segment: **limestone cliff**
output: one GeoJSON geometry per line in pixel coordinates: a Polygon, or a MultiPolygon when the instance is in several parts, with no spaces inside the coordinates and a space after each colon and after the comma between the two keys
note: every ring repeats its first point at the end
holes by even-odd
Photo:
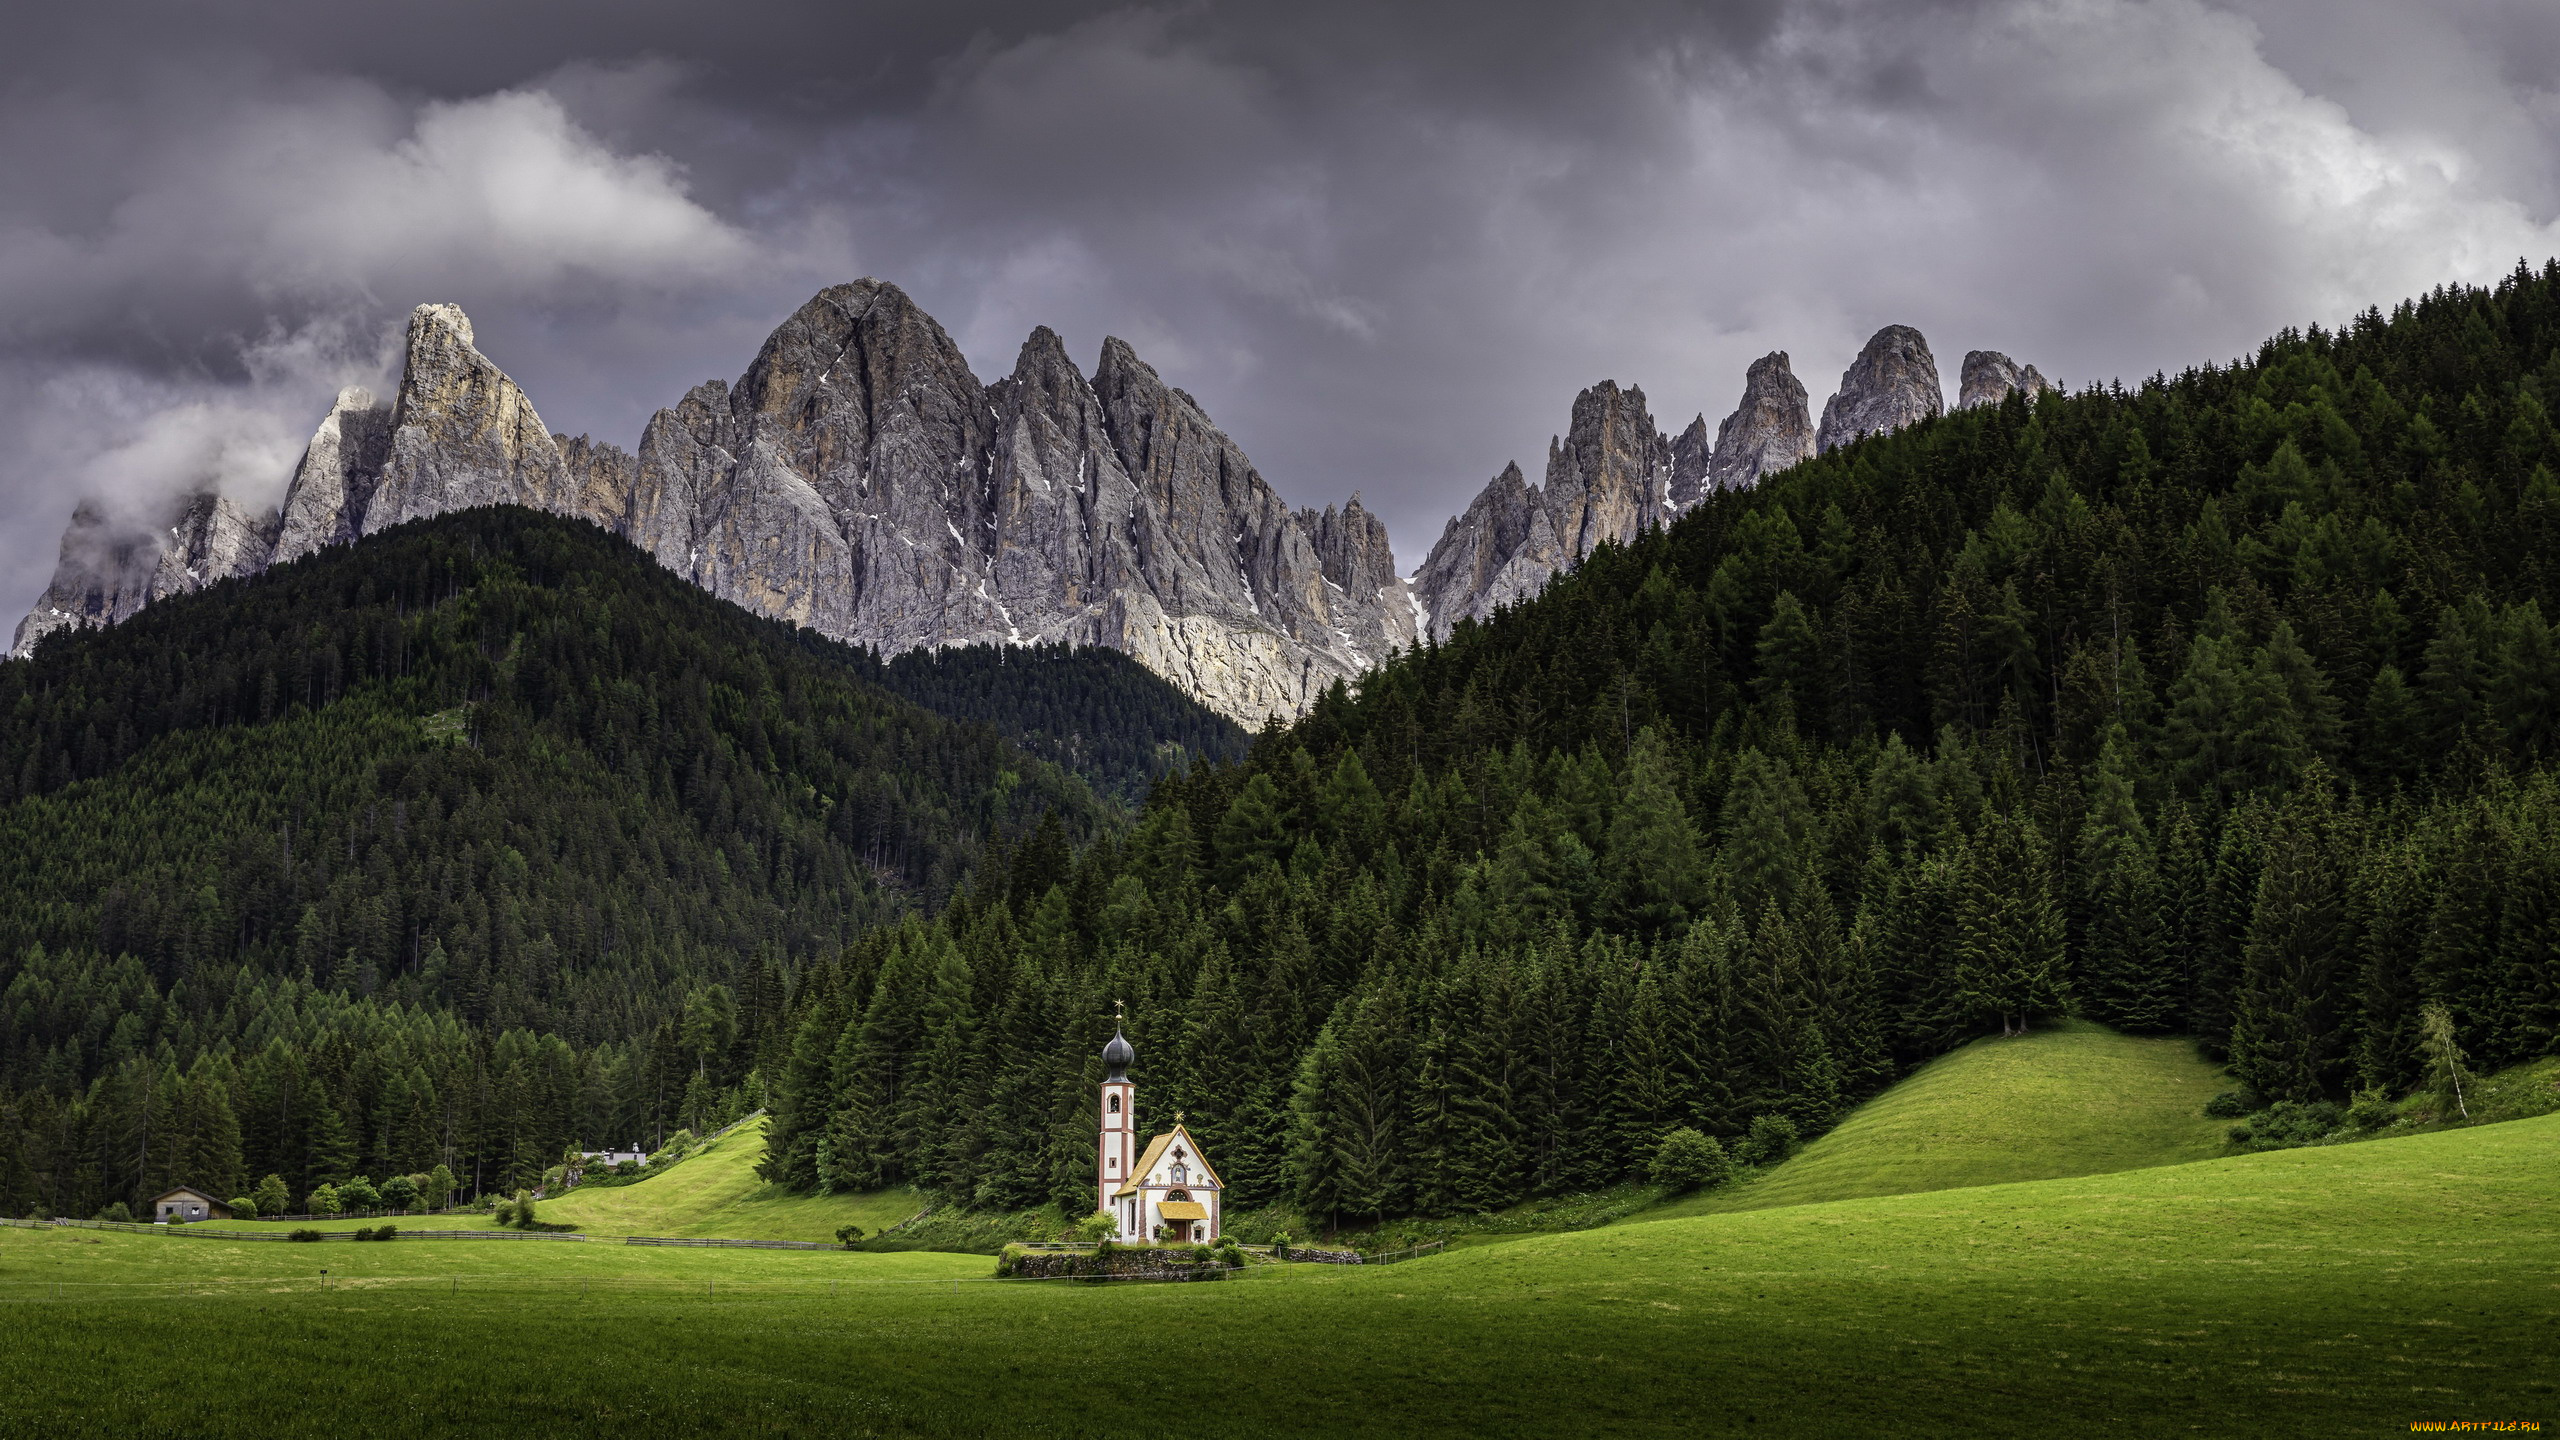
{"type": "Polygon", "coordinates": [[[326,546],[355,538],[388,456],[392,427],[392,408],[359,386],[342,389],[330,413],[320,423],[289,486],[273,560],[278,563],[294,560],[326,546]]]}
{"type": "Polygon", "coordinates": [[[143,517],[118,516],[94,502],[81,502],[64,534],[52,582],[13,634],[11,654],[28,655],[45,636],[64,629],[117,624],[152,602],[199,590],[222,580],[256,573],[270,563],[279,521],[275,513],[252,517],[222,495],[207,490],[183,495],[143,517]]]}
{"type": "Polygon", "coordinates": [[[1711,474],[1713,448],[1703,414],[1698,414],[1683,432],[1670,443],[1669,505],[1676,511],[1688,509],[1700,501],[1714,486],[1711,474]]]}
{"type": "Polygon", "coordinates": [[[1864,436],[1890,431],[1943,413],[1942,388],[1933,356],[1920,332],[1907,326],[1889,325],[1875,333],[1843,375],[1840,390],[1826,403],[1816,439],[1817,452],[1825,452],[1864,436]]]}
{"type": "Polygon", "coordinates": [[[1762,356],[1747,368],[1743,398],[1719,428],[1709,464],[1709,482],[1714,489],[1749,488],[1765,477],[1812,457],[1816,446],[1807,393],[1792,372],[1788,355],[1782,351],[1762,356]]]}
{"type": "Polygon", "coordinates": [[[1011,376],[983,386],[944,330],[894,286],[867,280],[822,291],[781,324],[735,384],[708,381],[650,419],[635,451],[549,432],[523,391],[476,347],[469,319],[453,305],[420,305],[410,319],[400,392],[387,406],[359,388],[341,392],[298,465],[280,515],[259,527],[215,495],[193,497],[160,529],[113,525],[93,506],[74,517],[55,584],[21,628],[21,649],[63,625],[111,623],[166,595],[449,510],[508,502],[587,519],[628,537],[673,571],[742,606],[890,652],[923,646],[1064,641],[1117,646],[1243,723],[1296,715],[1333,681],[1353,677],[1415,641],[1419,619],[1378,519],[1359,504],[1292,511],[1192,397],[1167,384],[1122,341],[1108,340],[1090,381],[1045,326],[1025,341],[1011,376]]]}
{"type": "Polygon", "coordinates": [[[1552,578],[1606,542],[1627,543],[1648,527],[1665,524],[1679,512],[1672,499],[1677,447],[1655,430],[1641,390],[1604,381],[1577,396],[1568,433],[1551,441],[1544,484],[1532,490],[1515,463],[1496,476],[1444,533],[1414,577],[1413,589],[1432,639],[1446,639],[1461,620],[1486,618],[1503,606],[1534,595],[1552,578]]]}
{"type": "Polygon", "coordinates": [[[1961,372],[1958,408],[1969,408],[2000,403],[2012,393],[2023,392],[2031,399],[2040,392],[2053,388],[2033,365],[2020,366],[2003,353],[1977,350],[1966,353],[1961,372]]]}

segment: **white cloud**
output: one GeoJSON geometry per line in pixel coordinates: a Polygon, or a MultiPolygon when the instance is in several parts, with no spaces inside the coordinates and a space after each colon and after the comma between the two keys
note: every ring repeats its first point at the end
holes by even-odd
{"type": "MultiPolygon", "coordinates": [[[[16,571],[14,591],[39,589],[51,562],[51,535],[83,495],[140,516],[169,494],[211,483],[252,508],[275,504],[312,429],[340,384],[391,382],[400,320],[418,300],[456,298],[492,310],[667,308],[749,262],[755,243],[687,196],[682,167],[662,155],[617,153],[579,126],[551,94],[515,89],[466,100],[404,105],[370,84],[335,82],[284,87],[289,94],[226,106],[183,131],[130,138],[121,194],[96,209],[86,230],[18,222],[0,237],[0,306],[22,342],[124,329],[123,348],[174,340],[181,363],[150,366],[74,353],[10,366],[0,396],[0,558],[16,571]]],[[[75,104],[50,113],[55,127],[83,124],[91,114],[75,104]]]]}
{"type": "Polygon", "coordinates": [[[680,166],[664,156],[615,154],[574,122],[557,99],[541,91],[511,90],[472,99],[406,107],[369,85],[306,84],[287,97],[239,105],[186,133],[155,137],[158,148],[136,158],[132,185],[92,236],[25,230],[12,237],[4,287],[36,314],[82,324],[120,291],[229,297],[257,309],[386,298],[399,305],[455,287],[546,302],[558,288],[661,288],[699,282],[752,253],[746,236],[689,198],[680,166]]]}

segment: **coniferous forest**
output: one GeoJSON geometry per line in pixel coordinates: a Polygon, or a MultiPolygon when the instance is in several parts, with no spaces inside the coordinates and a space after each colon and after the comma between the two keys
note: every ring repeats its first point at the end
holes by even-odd
{"type": "MultiPolygon", "coordinates": [[[[1125,1002],[1145,1124],[1183,1110],[1242,1208],[1283,1199],[1335,1218],[1469,1211],[1636,1178],[1670,1127],[1732,1137],[1773,1116],[1811,1134],[1918,1063],[1970,1039],[2077,1013],[2138,1033],[2187,1033],[2265,1101],[2405,1089],[2419,1078],[2418,1011],[2441,1001],[2482,1069],[2560,1047],[2560,636],[2560,264],[2273,340],[2239,364],[1962,412],[1832,452],[1589,561],[1534,600],[1393,663],[1228,764],[1165,767],[1130,825],[1067,772],[885,694],[876,660],[733,613],[650,569],[603,566],[612,544],[574,526],[492,511],[411,528],[0,666],[0,815],[10,882],[0,905],[0,1204],[75,1213],[183,1174],[200,1187],[276,1169],[297,1187],[449,1160],[468,1185],[520,1182],[567,1141],[770,1105],[773,1180],[842,1190],[912,1182],[971,1205],[1091,1204],[1095,1055],[1125,1002]]],[[[1109,791],[1164,740],[1218,753],[1169,710],[1159,735],[1084,753],[1109,791]]]]}
{"type": "Polygon", "coordinates": [[[937,705],[987,658],[896,665],[716,602],[599,530],[527,511],[489,509],[423,522],[193,597],[169,600],[108,631],[52,638],[34,659],[0,669],[0,1182],[6,1208],[77,1214],[185,1182],[226,1195],[273,1172],[299,1197],[331,1179],[451,1167],[468,1187],[523,1183],[575,1141],[624,1146],[752,1104],[752,1037],[775,1026],[800,968],[897,914],[937,908],[994,839],[1048,820],[1059,835],[1091,836],[1123,821],[1093,790],[1226,725],[1113,652],[1021,657],[1041,697],[1006,718],[1029,747],[1050,749],[1114,704],[1129,718],[1114,768],[1077,775],[1013,747],[971,709],[937,705]]]}
{"type": "Polygon", "coordinates": [[[1661,1135],[1681,1124],[1731,1138],[1772,1114],[1811,1134],[1921,1061],[1970,1039],[2075,1012],[2136,1033],[2188,1033],[2268,1102],[2415,1084],[2420,1006],[2442,1000],[2475,1064],[2492,1068],[2560,1047],[2560,638],[2560,265],[2273,340],[2243,363],[1960,413],[1832,452],[1589,561],[1533,601],[1391,665],[1256,744],[1248,762],[1160,783],[1135,829],[1071,856],[1027,847],[934,920],[871,935],[799,988],[787,1047],[773,1051],[774,1178],[815,1187],[913,1181],[988,1204],[1090,1205],[1093,1056],[1125,1000],[1145,1115],[1185,1112],[1240,1207],[1282,1199],[1337,1218],[1468,1211],[1640,1177],[1661,1135]]]}

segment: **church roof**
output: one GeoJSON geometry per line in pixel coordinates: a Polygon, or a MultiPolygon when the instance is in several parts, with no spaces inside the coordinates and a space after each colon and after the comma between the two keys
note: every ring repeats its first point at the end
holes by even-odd
{"type": "Polygon", "coordinates": [[[1186,1144],[1190,1161],[1199,1165],[1205,1178],[1198,1181],[1185,1181],[1186,1185],[1222,1190],[1223,1185],[1203,1155],[1197,1142],[1182,1125],[1178,1124],[1173,1130],[1155,1136],[1123,1184],[1113,1192],[1114,1198],[1135,1193],[1140,1187],[1140,1179],[1152,1172],[1165,1152],[1177,1138],[1186,1144]]]}
{"type": "Polygon", "coordinates": [[[1165,1201],[1158,1204],[1158,1215],[1165,1220],[1199,1221],[1208,1219],[1206,1207],[1195,1201],[1165,1201]]]}

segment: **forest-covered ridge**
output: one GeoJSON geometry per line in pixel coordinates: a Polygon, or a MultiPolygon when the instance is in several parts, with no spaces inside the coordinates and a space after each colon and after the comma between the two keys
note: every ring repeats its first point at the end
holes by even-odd
{"type": "Polygon", "coordinates": [[[313,1186],[344,1158],[373,1170],[471,1154],[484,1175],[587,1134],[648,1134],[740,1099],[728,1072],[715,1099],[683,1099],[709,1051],[773,1021],[796,969],[899,913],[936,906],[986,855],[1048,818],[1056,835],[1097,836],[1126,822],[1119,805],[998,734],[998,718],[1036,750],[1115,709],[1134,717],[1095,778],[1124,785],[1133,766],[1177,764],[1166,748],[1218,733],[1195,704],[1121,660],[1047,651],[1006,667],[969,655],[904,667],[718,602],[592,527],[529,511],[491,508],[418,523],[150,609],[117,628],[50,638],[33,658],[0,668],[0,1092],[22,1098],[15,1128],[60,1126],[11,1161],[77,1193],[122,1196],[176,1174],[268,1167],[313,1186]],[[239,1159],[170,1169],[192,1140],[143,1159],[201,1071],[245,1130],[239,1159]],[[322,1109],[342,1112],[337,1140],[313,1139],[322,1109]],[[1024,703],[996,716],[1017,677],[1024,703]]]}
{"type": "Polygon", "coordinates": [[[1299,725],[1260,737],[1248,762],[1160,783],[1137,829],[1033,877],[862,945],[798,996],[788,1062],[773,1064],[775,1179],[819,1188],[907,1180],[992,1203],[1077,1199],[1090,1180],[1091,1055],[1125,999],[1148,1113],[1184,1109],[1241,1206],[1280,1196],[1337,1216],[1462,1212],[1634,1177],[1672,1126],[1732,1139],[1768,1115],[1813,1133],[1902,1072],[1971,1038],[2075,1014],[2135,1033],[2188,1033],[2264,1101],[2404,1090],[2430,1077],[2420,1020],[2439,1006],[2469,1063],[2493,1069],[2560,1044],[2560,790],[2553,782],[2560,526],[2560,263],[2275,338],[2243,363],[1958,413],[1838,450],[1591,560],[1532,600],[1327,695],[1299,725]]]}
{"type": "Polygon", "coordinates": [[[1107,647],[1055,645],[974,646],[906,651],[879,666],[878,681],[893,692],[954,721],[989,725],[1024,752],[1056,763],[1134,811],[1157,780],[1185,771],[1200,760],[1231,764],[1244,756],[1250,737],[1237,723],[1207,708],[1127,654],[1107,647]]]}

